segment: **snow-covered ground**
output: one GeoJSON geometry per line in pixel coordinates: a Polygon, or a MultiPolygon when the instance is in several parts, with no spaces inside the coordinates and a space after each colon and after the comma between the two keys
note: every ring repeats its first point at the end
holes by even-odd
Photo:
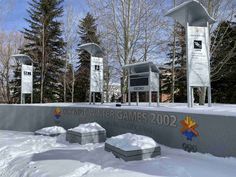
{"type": "Polygon", "coordinates": [[[68,144],[65,140],[65,134],[56,137],[36,136],[31,133],[7,131],[0,131],[0,177],[48,177],[77,177],[81,176],[92,177],[147,177],[147,176],[178,177],[236,177],[236,158],[219,158],[208,154],[192,153],[188,153],[184,151],[161,146],[162,155],[158,157],[141,161],[123,162],[125,161],[115,158],[111,153],[104,151],[104,143],[98,144],[78,145],[80,144],[68,144]]]}
{"type": "MultiPolygon", "coordinates": [[[[149,110],[153,110],[170,112],[178,112],[193,113],[204,114],[217,115],[232,116],[236,116],[236,104],[212,104],[212,107],[208,107],[207,103],[203,106],[199,106],[198,104],[193,105],[195,106],[191,108],[187,107],[187,103],[160,103],[160,105],[158,108],[156,103],[152,103],[150,107],[148,103],[143,103],[143,102],[136,106],[136,103],[132,103],[130,107],[127,103],[122,105],[121,107],[116,107],[116,103],[106,103],[102,104],[100,103],[96,103],[95,105],[87,103],[55,103],[35,104],[27,104],[27,106],[42,106],[71,107],[92,107],[99,108],[103,107],[103,108],[124,109],[128,109],[149,110]]],[[[17,106],[25,106],[23,105],[25,104],[21,105],[18,104],[17,106]]]]}

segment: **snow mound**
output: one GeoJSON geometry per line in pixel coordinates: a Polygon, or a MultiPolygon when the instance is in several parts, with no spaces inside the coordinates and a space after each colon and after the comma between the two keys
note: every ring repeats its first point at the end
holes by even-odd
{"type": "Polygon", "coordinates": [[[65,140],[64,134],[60,135],[59,137],[35,136],[28,132],[19,132],[0,130],[0,176],[3,177],[81,177],[122,177],[126,176],[131,177],[155,177],[153,176],[171,177],[236,177],[236,157],[221,158],[209,154],[195,153],[189,153],[180,149],[169,148],[165,146],[161,146],[163,157],[142,161],[136,161],[131,163],[127,163],[119,159],[115,158],[112,154],[105,151],[102,143],[98,144],[90,144],[84,145],[64,143],[58,140],[59,138],[65,140]]]}
{"type": "Polygon", "coordinates": [[[144,149],[154,148],[158,146],[160,146],[151,138],[146,136],[129,133],[125,133],[127,134],[124,134],[112,137],[107,140],[106,139],[106,143],[121,149],[127,151],[137,150],[144,149]]]}
{"type": "Polygon", "coordinates": [[[63,127],[57,126],[52,126],[50,127],[46,127],[36,131],[35,132],[36,135],[43,135],[50,136],[54,136],[64,133],[66,133],[66,131],[63,127]]]}
{"type": "Polygon", "coordinates": [[[81,133],[86,133],[93,132],[104,131],[106,130],[97,123],[95,122],[91,123],[81,124],[80,125],[74,128],[68,129],[68,130],[81,133]]]}

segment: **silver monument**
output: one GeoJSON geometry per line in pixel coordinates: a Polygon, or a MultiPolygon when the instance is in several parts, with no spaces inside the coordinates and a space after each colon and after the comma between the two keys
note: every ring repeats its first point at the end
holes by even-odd
{"type": "Polygon", "coordinates": [[[149,106],[151,105],[152,99],[152,92],[157,92],[157,105],[159,105],[159,70],[155,64],[152,63],[154,62],[141,62],[139,63],[129,64],[122,67],[128,71],[128,101],[130,106],[131,104],[131,92],[136,92],[136,95],[137,99],[136,103],[138,106],[139,100],[139,92],[149,92],[149,106]]]}
{"type": "Polygon", "coordinates": [[[215,21],[208,13],[204,6],[199,2],[195,0],[191,0],[183,3],[168,11],[166,15],[172,17],[178,22],[185,27],[186,31],[186,41],[187,49],[186,47],[187,61],[187,87],[188,107],[192,107],[194,103],[194,99],[193,94],[194,88],[199,87],[203,87],[207,88],[208,92],[208,106],[211,106],[211,93],[210,70],[210,48],[209,25],[215,22],[215,21]]]}
{"type": "Polygon", "coordinates": [[[103,57],[103,52],[99,45],[98,45],[94,43],[88,43],[79,46],[80,49],[83,50],[87,51],[91,55],[90,66],[90,85],[89,98],[89,102],[91,105],[91,100],[93,97],[93,104],[95,104],[95,93],[101,93],[101,103],[103,103],[103,60],[102,55],[103,57]]]}

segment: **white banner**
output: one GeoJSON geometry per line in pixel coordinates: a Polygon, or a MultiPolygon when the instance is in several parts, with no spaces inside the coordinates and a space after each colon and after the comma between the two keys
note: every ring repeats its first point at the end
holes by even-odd
{"type": "Polygon", "coordinates": [[[188,26],[187,30],[188,40],[188,62],[189,82],[189,86],[195,86],[193,87],[204,86],[210,86],[210,81],[209,60],[209,37],[208,28],[206,27],[200,27],[188,26]]]}
{"type": "Polygon", "coordinates": [[[91,66],[90,68],[91,72],[90,70],[91,75],[90,76],[90,91],[93,92],[103,92],[103,58],[95,57],[91,57],[91,66]]]}
{"type": "Polygon", "coordinates": [[[33,82],[32,84],[33,74],[33,67],[30,65],[26,65],[22,64],[21,80],[21,85],[22,89],[21,87],[22,94],[25,94],[32,93],[32,86],[33,82]]]}

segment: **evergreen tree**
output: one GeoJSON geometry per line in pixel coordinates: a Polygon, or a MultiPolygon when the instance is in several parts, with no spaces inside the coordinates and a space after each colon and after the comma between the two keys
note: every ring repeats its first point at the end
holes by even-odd
{"type": "MultiPolygon", "coordinates": [[[[29,4],[29,8],[27,11],[30,17],[26,20],[29,24],[29,28],[24,28],[23,33],[25,38],[28,42],[21,51],[21,52],[30,56],[36,64],[34,66],[34,102],[50,102],[61,101],[63,97],[63,92],[62,83],[59,82],[62,76],[64,61],[64,45],[61,28],[61,22],[57,19],[62,16],[63,12],[62,4],[63,0],[32,0],[29,4]]],[[[16,95],[18,93],[15,91],[16,95]]]]}
{"type": "MultiPolygon", "coordinates": [[[[76,74],[75,93],[75,101],[83,102],[88,101],[89,90],[90,80],[90,54],[85,51],[78,49],[79,60],[77,69],[76,74]]],[[[89,13],[88,12],[85,18],[84,18],[80,21],[78,34],[80,35],[80,43],[77,45],[79,46],[86,43],[93,43],[100,44],[99,40],[99,36],[97,33],[97,27],[95,18],[89,13]]]]}
{"type": "Polygon", "coordinates": [[[71,100],[72,98],[72,90],[73,74],[73,69],[74,69],[72,64],[70,63],[69,62],[67,66],[66,79],[67,80],[66,87],[66,100],[71,100]]]}
{"type": "MultiPolygon", "coordinates": [[[[170,60],[164,64],[169,68],[172,66],[173,58],[174,57],[173,50],[174,44],[175,46],[175,55],[174,64],[175,90],[175,98],[174,102],[186,102],[187,98],[187,93],[186,88],[187,84],[186,73],[186,50],[185,35],[185,31],[184,27],[177,23],[175,28],[176,36],[175,45],[173,41],[170,41],[172,42],[168,44],[169,51],[170,51],[167,55],[169,59],[170,60]]],[[[161,76],[163,80],[162,87],[162,93],[169,94],[171,91],[172,77],[171,70],[167,69],[161,76]]]]}
{"type": "Polygon", "coordinates": [[[12,93],[13,93],[12,96],[13,103],[20,103],[21,91],[21,67],[19,63],[18,62],[15,66],[13,73],[14,75],[14,79],[10,82],[12,93]]]}
{"type": "Polygon", "coordinates": [[[213,33],[212,38],[212,48],[216,50],[212,53],[211,61],[211,68],[212,92],[213,102],[224,103],[236,103],[236,23],[234,22],[229,22],[223,21],[225,22],[220,23],[217,28],[213,33]]]}

